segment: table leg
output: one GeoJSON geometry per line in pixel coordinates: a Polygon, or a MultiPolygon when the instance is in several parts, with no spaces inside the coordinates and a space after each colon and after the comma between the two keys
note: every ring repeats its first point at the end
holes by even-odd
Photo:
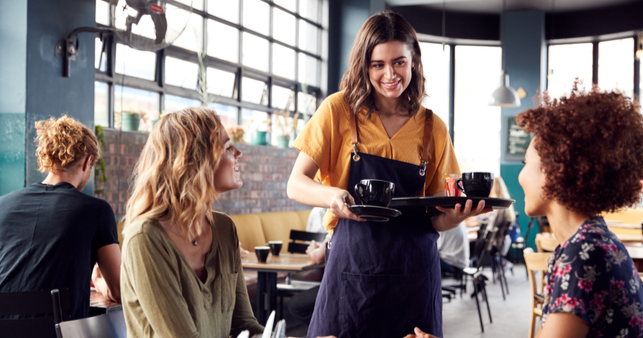
{"type": "Polygon", "coordinates": [[[261,325],[265,325],[266,322],[271,311],[275,310],[277,306],[277,272],[270,272],[258,271],[257,314],[257,320],[261,325]]]}
{"type": "Polygon", "coordinates": [[[267,279],[267,272],[258,271],[257,290],[257,319],[260,324],[264,325],[267,319],[266,309],[265,307],[267,279]]]}

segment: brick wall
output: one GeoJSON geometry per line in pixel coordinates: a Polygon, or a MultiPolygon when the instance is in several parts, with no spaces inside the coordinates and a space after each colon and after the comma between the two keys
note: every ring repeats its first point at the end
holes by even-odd
{"type": "MultiPolygon", "coordinates": [[[[234,143],[244,155],[240,160],[240,168],[244,184],[242,188],[221,194],[213,209],[230,214],[240,214],[309,209],[309,207],[288,199],[286,192],[286,184],[298,153],[295,149],[281,149],[269,146],[256,146],[234,143]]],[[[137,160],[147,139],[148,134],[135,132],[123,132],[105,127],[106,143],[103,153],[106,167],[107,182],[102,186],[106,193],[102,197],[110,203],[118,220],[124,216],[126,203],[129,196],[129,180],[137,160]]]]}

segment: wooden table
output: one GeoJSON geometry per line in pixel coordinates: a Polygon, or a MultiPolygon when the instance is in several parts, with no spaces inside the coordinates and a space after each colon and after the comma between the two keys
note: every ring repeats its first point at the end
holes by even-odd
{"type": "Polygon", "coordinates": [[[626,248],[635,265],[638,272],[643,272],[643,247],[641,246],[626,246],[626,248]]]}
{"type": "Polygon", "coordinates": [[[99,292],[92,289],[90,296],[90,316],[100,315],[101,314],[110,313],[114,311],[122,311],[122,305],[118,303],[114,302],[110,300],[104,296],[99,292]]]}
{"type": "Polygon", "coordinates": [[[314,263],[307,255],[301,254],[281,254],[278,256],[269,255],[266,263],[259,263],[255,254],[251,253],[242,257],[242,265],[244,270],[253,271],[258,271],[257,310],[257,318],[260,324],[265,324],[269,313],[277,308],[277,272],[295,272],[313,269],[324,266],[320,265],[314,263]]]}

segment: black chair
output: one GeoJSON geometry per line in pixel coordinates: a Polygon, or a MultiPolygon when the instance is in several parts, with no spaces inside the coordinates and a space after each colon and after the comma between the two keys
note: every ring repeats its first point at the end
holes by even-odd
{"type": "Polygon", "coordinates": [[[27,337],[56,338],[55,324],[71,318],[69,314],[70,306],[69,293],[68,289],[56,289],[51,291],[16,292],[14,293],[0,293],[0,335],[4,338],[22,338],[27,337]]]}
{"type": "Polygon", "coordinates": [[[503,258],[502,251],[505,245],[505,240],[510,228],[512,224],[508,221],[502,221],[501,219],[501,224],[498,225],[498,231],[495,237],[496,237],[495,243],[493,246],[493,255],[489,257],[491,259],[491,263],[493,278],[491,279],[495,282],[496,277],[499,280],[502,292],[503,300],[506,300],[505,291],[508,296],[509,290],[504,268],[501,263],[501,259],[503,258]]]}
{"type": "Polygon", "coordinates": [[[56,329],[57,338],[127,338],[127,329],[122,311],[111,311],[102,315],[75,320],[65,321],[55,325],[56,329]]]}
{"type": "MultiPolygon", "coordinates": [[[[526,247],[526,242],[533,227],[535,217],[530,217],[530,219],[528,223],[527,230],[524,237],[520,237],[514,242],[513,242],[511,246],[514,251],[517,251],[521,253],[527,246],[526,247]]],[[[529,274],[525,264],[526,278],[529,279],[529,274]]],[[[516,219],[518,219],[518,212],[516,212],[516,219]]]]}
{"type": "Polygon", "coordinates": [[[482,318],[478,296],[481,292],[486,305],[490,321],[492,323],[492,316],[491,316],[489,303],[486,291],[486,278],[482,273],[482,272],[486,258],[492,254],[494,240],[498,231],[497,228],[492,227],[484,233],[482,241],[483,245],[479,253],[476,253],[477,257],[472,257],[472,261],[475,262],[473,267],[468,267],[463,270],[465,278],[471,277],[474,288],[474,292],[473,296],[475,299],[482,332],[484,332],[484,328],[482,318]]]}
{"type": "MultiPolygon", "coordinates": [[[[277,296],[279,299],[279,312],[278,317],[283,318],[283,298],[292,296],[296,293],[310,289],[321,284],[319,281],[296,280],[299,273],[295,275],[295,280],[294,282],[291,273],[288,273],[284,284],[277,284],[277,296]]],[[[321,244],[326,240],[326,233],[309,232],[296,230],[290,230],[290,241],[288,245],[288,252],[291,253],[305,254],[308,247],[313,240],[321,244]]],[[[313,273],[319,277],[314,279],[320,279],[324,272],[313,271],[311,272],[307,271],[303,273],[306,274],[313,273]]],[[[308,279],[304,277],[303,279],[308,279]]]]}

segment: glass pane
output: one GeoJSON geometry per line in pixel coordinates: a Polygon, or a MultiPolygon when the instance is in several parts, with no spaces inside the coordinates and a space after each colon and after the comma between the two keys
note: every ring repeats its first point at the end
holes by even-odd
{"type": "Polygon", "coordinates": [[[310,52],[314,54],[318,54],[318,37],[319,29],[316,27],[302,20],[299,20],[299,48],[306,51],[310,52]]]}
{"type": "Polygon", "coordinates": [[[444,51],[441,44],[425,43],[420,43],[425,81],[425,90],[428,97],[425,97],[422,103],[425,107],[431,109],[446,125],[449,130],[449,78],[450,46],[446,45],[444,51]]]}
{"type": "Polygon", "coordinates": [[[110,15],[109,13],[110,9],[110,4],[102,0],[96,0],[96,9],[95,13],[96,17],[96,23],[102,24],[108,26],[110,25],[110,15]]]}
{"type": "Polygon", "coordinates": [[[108,108],[108,87],[107,83],[99,82],[95,82],[94,113],[94,125],[100,125],[104,127],[109,127],[108,108]]]}
{"type": "Polygon", "coordinates": [[[269,118],[268,113],[262,111],[258,111],[246,109],[242,109],[242,124],[246,131],[243,138],[246,143],[250,143],[251,139],[251,134],[255,131],[269,131],[269,118]]]}
{"type": "Polygon", "coordinates": [[[634,38],[627,38],[625,39],[601,42],[598,44],[599,52],[599,65],[598,84],[601,90],[608,90],[617,89],[623,91],[626,96],[633,97],[634,69],[634,38]]]}
{"type": "Polygon", "coordinates": [[[478,171],[491,172],[499,176],[500,168],[501,108],[488,105],[492,91],[500,85],[501,63],[501,47],[456,46],[455,75],[455,119],[454,124],[455,152],[462,172],[478,171]]]}
{"type": "Polygon", "coordinates": [[[176,112],[186,108],[193,107],[197,107],[202,106],[200,102],[196,100],[186,98],[170,95],[164,95],[164,114],[168,114],[176,112]]]}
{"type": "Polygon", "coordinates": [[[176,46],[180,47],[196,52],[201,50],[203,37],[203,18],[199,15],[192,13],[189,18],[188,24],[183,31],[179,36],[172,44],[176,46]]]}
{"type": "Polygon", "coordinates": [[[296,0],[274,0],[274,3],[283,7],[293,12],[296,12],[296,0]]]}
{"type": "Polygon", "coordinates": [[[298,81],[309,85],[318,86],[318,69],[319,61],[315,58],[309,56],[299,52],[299,64],[298,77],[298,81]]]}
{"type": "Polygon", "coordinates": [[[268,64],[269,42],[252,34],[243,32],[243,52],[242,61],[243,65],[263,71],[268,72],[268,64]]]}
{"type": "Polygon", "coordinates": [[[235,74],[217,69],[211,68],[207,68],[207,89],[208,93],[214,94],[227,97],[233,97],[234,92],[235,78],[235,74]]]}
{"type": "Polygon", "coordinates": [[[301,16],[306,18],[319,24],[319,14],[318,16],[319,8],[319,0],[299,0],[299,13],[301,16]]]}
{"type": "Polygon", "coordinates": [[[199,10],[203,10],[203,0],[174,0],[180,3],[182,3],[186,5],[199,10]]]}
{"type": "Polygon", "coordinates": [[[207,51],[208,55],[235,63],[239,63],[238,49],[239,41],[239,31],[235,28],[212,20],[208,20],[208,46],[207,51]]]}
{"type": "Polygon", "coordinates": [[[165,83],[171,85],[191,89],[196,89],[197,87],[198,64],[170,57],[165,57],[165,83]]]}
{"type": "Polygon", "coordinates": [[[273,14],[273,36],[275,39],[290,45],[293,46],[295,45],[295,37],[296,33],[295,28],[296,19],[295,16],[289,14],[279,9],[275,8],[273,14]]]}
{"type": "Polygon", "coordinates": [[[303,114],[311,115],[315,113],[317,106],[317,100],[315,96],[302,92],[298,92],[298,110],[303,114]]]}
{"type": "Polygon", "coordinates": [[[106,68],[106,53],[102,53],[103,43],[99,38],[95,38],[95,68],[100,70],[104,72],[106,68]]]}
{"type": "Polygon", "coordinates": [[[295,78],[295,56],[296,52],[292,49],[277,44],[273,44],[273,68],[272,70],[275,75],[294,80],[295,78]]]}
{"type": "Polygon", "coordinates": [[[142,116],[139,126],[139,131],[147,131],[151,129],[150,119],[159,117],[159,94],[155,92],[151,92],[127,87],[115,86],[114,91],[115,102],[114,105],[114,127],[118,129],[121,127],[121,112],[127,112],[141,114],[142,116]]]}
{"type": "Polygon", "coordinates": [[[133,49],[128,46],[121,44],[117,44],[115,60],[115,69],[116,73],[132,76],[149,80],[154,80],[155,76],[155,65],[156,55],[155,53],[133,49]]]}
{"type": "Polygon", "coordinates": [[[593,48],[592,43],[553,45],[549,46],[548,54],[548,89],[549,95],[553,98],[558,98],[569,94],[576,78],[583,81],[587,89],[591,88],[592,80],[592,70],[593,48]]]}
{"type": "Polygon", "coordinates": [[[208,12],[213,15],[233,23],[239,23],[239,0],[208,0],[208,12]]]}
{"type": "Polygon", "coordinates": [[[244,77],[242,83],[242,101],[244,101],[259,104],[267,104],[267,84],[261,81],[255,80],[250,78],[244,77]]]}
{"type": "Polygon", "coordinates": [[[294,110],[294,91],[291,89],[273,85],[272,90],[272,107],[282,109],[290,111],[294,110]]]}
{"type": "Polygon", "coordinates": [[[213,103],[209,103],[208,107],[216,111],[216,112],[220,118],[223,125],[226,128],[232,127],[237,125],[237,121],[238,109],[237,107],[219,104],[213,103]]]}
{"type": "Polygon", "coordinates": [[[243,0],[243,26],[244,26],[256,32],[269,36],[269,17],[270,5],[262,1],[258,0],[243,0]]]}

